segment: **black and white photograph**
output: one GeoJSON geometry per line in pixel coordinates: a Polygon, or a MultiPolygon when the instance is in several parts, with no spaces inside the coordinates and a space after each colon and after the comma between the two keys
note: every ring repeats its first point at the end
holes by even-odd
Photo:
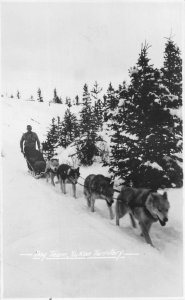
{"type": "Polygon", "coordinates": [[[185,2],[181,0],[157,1],[92,0],[54,1],[5,1],[1,2],[1,135],[0,139],[1,157],[1,283],[1,299],[101,299],[184,299],[183,282],[184,278],[183,245],[183,103],[183,61],[185,2]]]}

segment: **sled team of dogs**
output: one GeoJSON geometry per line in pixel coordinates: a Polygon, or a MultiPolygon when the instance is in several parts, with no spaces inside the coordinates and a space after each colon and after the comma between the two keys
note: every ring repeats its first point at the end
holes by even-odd
{"type": "MultiPolygon", "coordinates": [[[[119,226],[119,220],[127,214],[129,214],[132,225],[135,229],[137,220],[141,229],[141,234],[147,243],[154,247],[151,239],[149,233],[152,223],[159,221],[161,226],[165,226],[168,219],[169,203],[166,191],[162,194],[159,193],[150,189],[127,187],[123,186],[117,198],[115,207],[116,221],[116,225],[119,226]]],[[[112,209],[114,189],[113,186],[114,184],[111,179],[102,175],[89,174],[85,180],[84,185],[84,194],[89,208],[94,212],[95,199],[103,199],[106,201],[109,211],[111,220],[113,217],[113,213],[112,209]]],[[[54,177],[56,176],[61,187],[62,192],[66,195],[66,184],[68,183],[72,184],[73,195],[76,199],[76,185],[80,175],[79,168],[75,169],[66,164],[60,164],[58,159],[54,158],[47,162],[45,171],[47,179],[51,177],[51,183],[55,186],[54,177]]]]}

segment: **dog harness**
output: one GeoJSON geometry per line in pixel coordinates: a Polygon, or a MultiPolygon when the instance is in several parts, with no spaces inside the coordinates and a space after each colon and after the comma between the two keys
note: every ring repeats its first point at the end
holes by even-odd
{"type": "Polygon", "coordinates": [[[57,174],[57,171],[52,170],[50,167],[49,169],[47,169],[46,173],[49,173],[50,172],[54,174],[57,174]]]}
{"type": "MultiPolygon", "coordinates": [[[[154,217],[147,208],[145,204],[149,196],[153,190],[149,190],[148,194],[145,200],[140,203],[134,203],[133,201],[130,203],[128,204],[127,202],[128,207],[132,210],[135,208],[143,208],[146,215],[153,219],[155,221],[157,221],[157,218],[154,217]]],[[[122,202],[122,200],[121,199],[117,199],[118,202],[122,202]]]]}

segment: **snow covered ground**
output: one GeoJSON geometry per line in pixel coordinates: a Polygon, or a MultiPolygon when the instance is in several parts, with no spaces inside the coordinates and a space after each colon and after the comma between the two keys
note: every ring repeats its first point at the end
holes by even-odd
{"type": "MultiPolygon", "coordinates": [[[[183,206],[182,189],[168,190],[170,204],[169,221],[166,227],[161,227],[158,223],[153,225],[151,232],[151,237],[156,248],[154,249],[145,243],[138,229],[132,229],[128,216],[121,220],[121,227],[115,227],[115,219],[110,221],[108,210],[104,201],[98,199],[95,203],[96,213],[91,213],[88,209],[83,194],[83,186],[77,185],[77,199],[73,199],[71,186],[67,185],[67,195],[62,195],[57,184],[54,188],[43,179],[36,180],[28,174],[25,161],[20,151],[19,142],[27,124],[31,124],[42,141],[47,127],[50,123],[53,116],[63,116],[66,108],[62,105],[49,105],[45,103],[35,103],[11,99],[2,99],[2,106],[3,119],[2,126],[3,139],[2,152],[3,180],[3,296],[7,298],[44,298],[85,297],[170,297],[182,297],[183,252],[182,235],[183,214],[182,210],[183,206]]],[[[107,174],[108,169],[96,164],[91,167],[81,169],[81,176],[84,177],[91,173],[98,173],[107,174]]],[[[79,182],[83,184],[83,178],[79,182]]]]}

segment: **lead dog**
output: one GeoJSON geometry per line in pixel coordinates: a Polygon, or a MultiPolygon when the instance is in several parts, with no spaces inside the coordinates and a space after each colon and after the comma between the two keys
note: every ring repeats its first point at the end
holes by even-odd
{"type": "Polygon", "coordinates": [[[70,183],[72,184],[73,192],[74,197],[76,198],[76,187],[77,181],[80,175],[79,168],[75,169],[66,164],[61,164],[58,169],[57,171],[57,175],[61,188],[61,189],[64,194],[66,194],[66,183],[70,183]]]}
{"type": "Polygon", "coordinates": [[[102,199],[106,200],[107,205],[109,209],[110,217],[112,220],[113,218],[112,206],[113,200],[113,192],[114,194],[113,187],[113,181],[111,184],[111,179],[107,178],[102,175],[96,175],[92,174],[86,177],[84,184],[84,194],[87,200],[87,204],[89,208],[90,207],[92,212],[94,212],[94,204],[96,199],[102,199]]]}
{"type": "Polygon", "coordinates": [[[52,158],[46,162],[46,166],[45,171],[47,183],[50,176],[51,180],[52,185],[55,185],[54,181],[54,177],[57,176],[57,171],[59,167],[59,159],[56,158],[52,158]]]}
{"type": "Polygon", "coordinates": [[[141,228],[142,234],[145,238],[146,242],[153,246],[153,244],[149,235],[149,231],[153,223],[159,221],[161,226],[165,226],[168,219],[169,202],[168,201],[166,192],[162,195],[158,193],[148,189],[139,188],[123,187],[117,199],[116,206],[116,225],[120,226],[119,225],[119,219],[123,217],[128,213],[129,213],[131,220],[132,226],[136,228],[135,217],[139,222],[141,228]]]}

